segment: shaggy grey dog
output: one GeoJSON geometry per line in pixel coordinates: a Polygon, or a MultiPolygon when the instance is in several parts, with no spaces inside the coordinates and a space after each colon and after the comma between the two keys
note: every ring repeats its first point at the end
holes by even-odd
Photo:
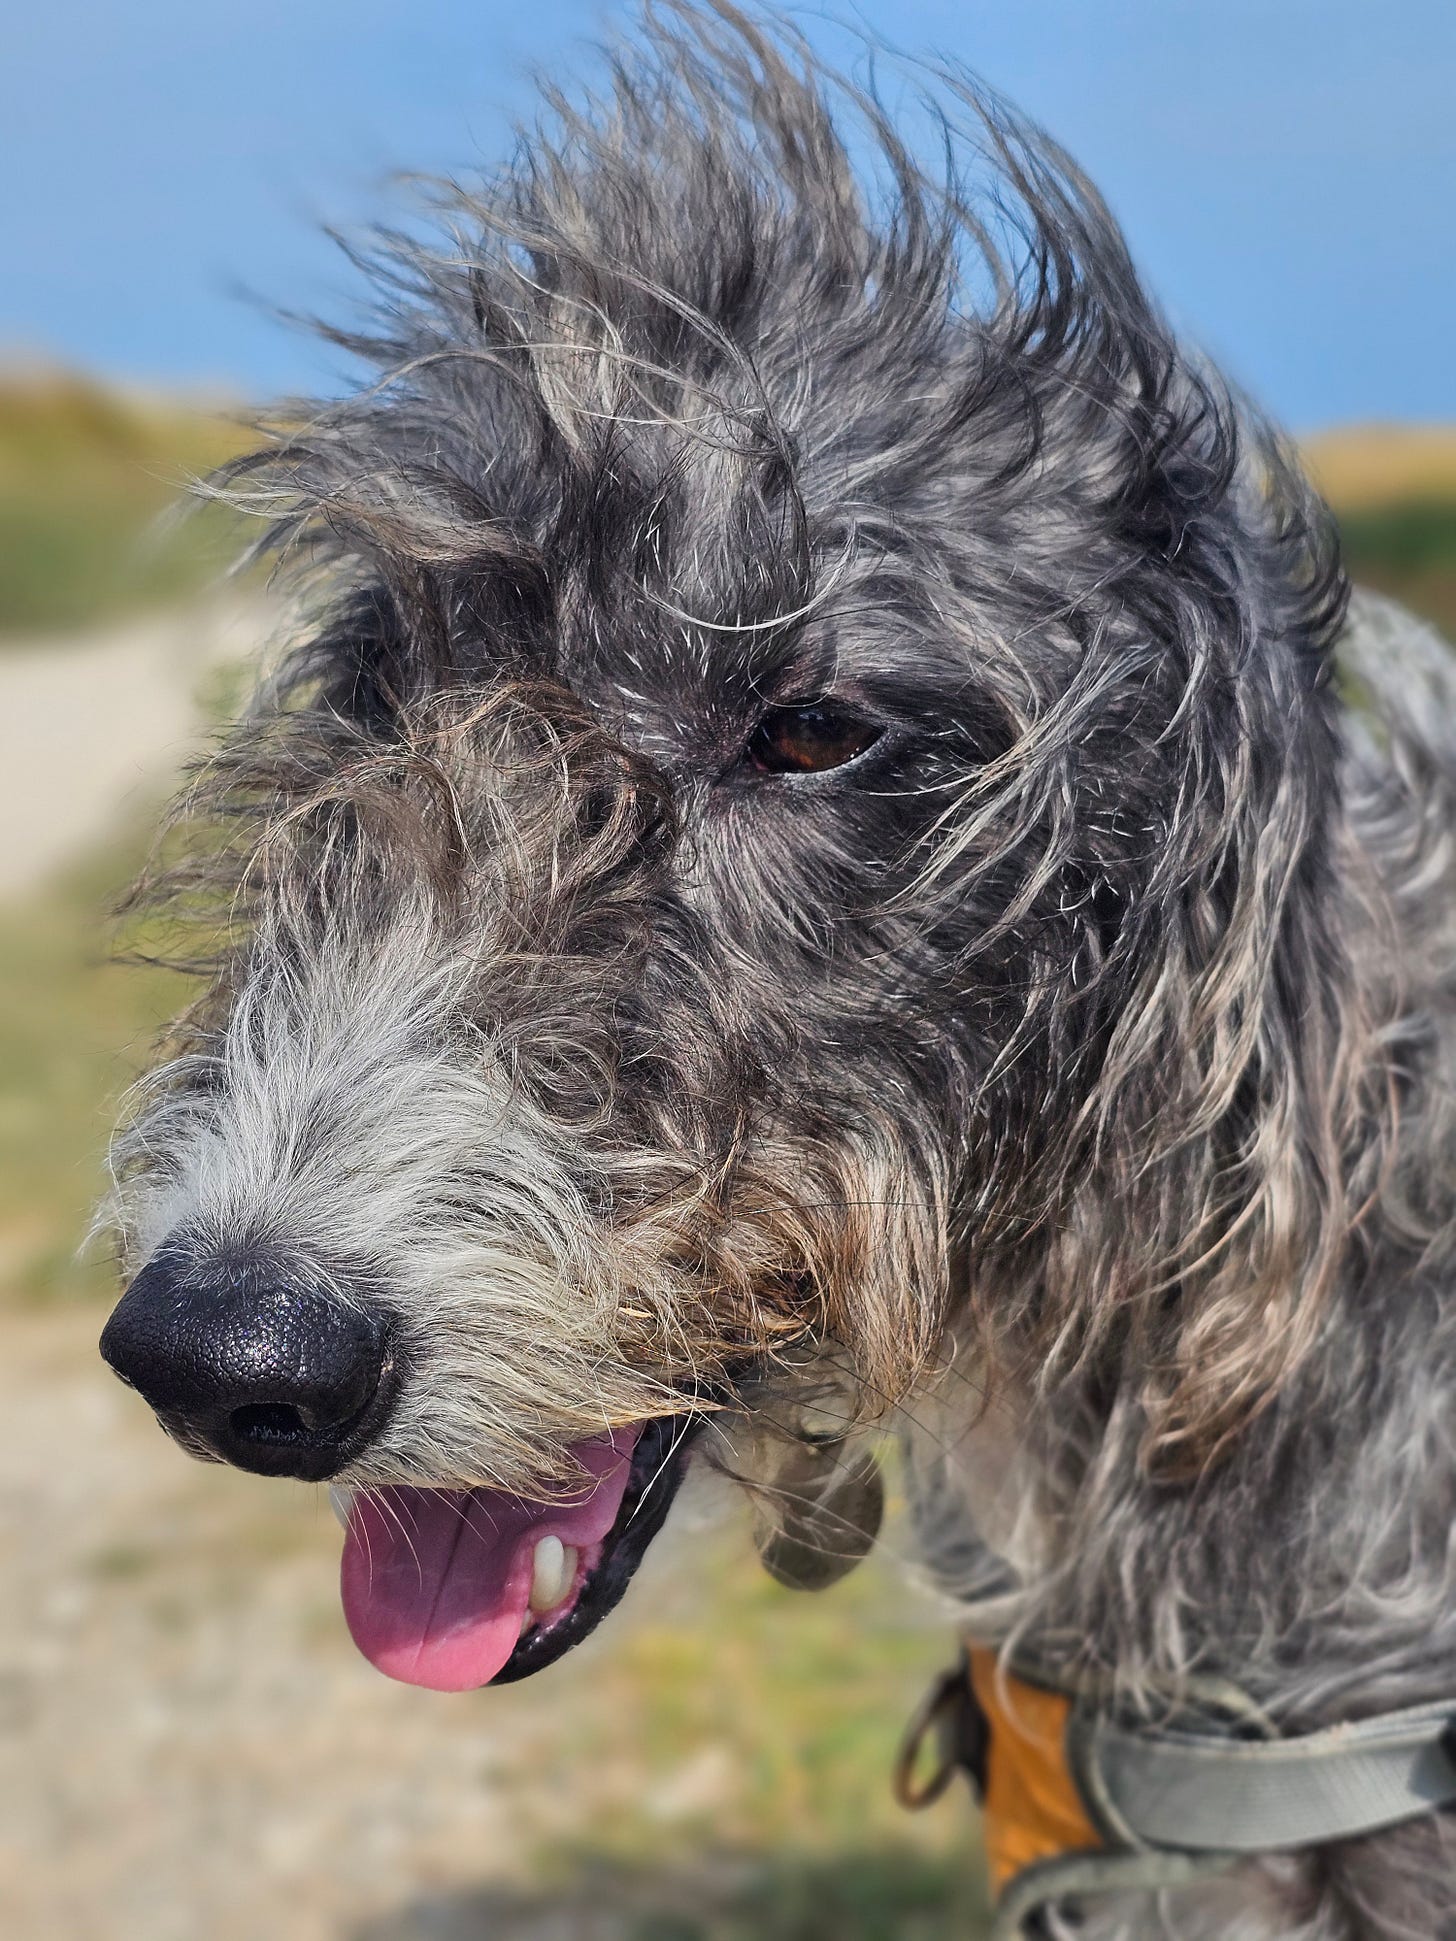
{"type": "MultiPolygon", "coordinates": [[[[343,1590],[355,1637],[384,1670],[451,1689],[532,1672],[570,1648],[617,1600],[691,1453],[736,1470],[759,1497],[770,1565],[814,1583],[871,1542],[879,1504],[860,1430],[903,1429],[925,1554],[981,1639],[1026,1645],[1133,1716],[1221,1678],[1284,1732],[1451,1694],[1456,1675],[1456,1317],[1451,1296],[1456,691],[1439,642],[1375,601],[1350,627],[1332,522],[1271,430],[1168,334],[1103,203],[1058,149],[966,82],[944,76],[946,164],[927,171],[871,100],[729,11],[668,11],[619,57],[609,98],[579,111],[560,101],[499,180],[441,190],[438,235],[378,238],[373,320],[336,338],[378,372],[357,396],[287,413],[222,488],[256,516],[299,591],[298,636],[186,801],[180,851],[142,895],[195,928],[208,981],[122,1140],[114,1214],[132,1279],[104,1348],[193,1453],[339,1485],[349,1523],[343,1590]]],[[[1456,1928],[1450,1820],[1432,1813],[1388,1834],[1248,1862],[1189,1888],[1045,1913],[1046,1933],[1428,1938],[1456,1928]]]]}

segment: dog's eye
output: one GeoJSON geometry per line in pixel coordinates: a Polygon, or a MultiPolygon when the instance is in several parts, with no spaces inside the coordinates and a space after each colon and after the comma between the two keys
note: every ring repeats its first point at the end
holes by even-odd
{"type": "Polygon", "coordinates": [[[746,765],[760,774],[807,774],[843,766],[870,747],[883,733],[881,726],[842,704],[827,700],[773,708],[764,714],[746,745],[745,756],[746,765]]]}

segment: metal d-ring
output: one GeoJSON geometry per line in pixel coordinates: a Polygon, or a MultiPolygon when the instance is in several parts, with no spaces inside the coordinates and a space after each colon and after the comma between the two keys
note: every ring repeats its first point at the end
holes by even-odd
{"type": "Polygon", "coordinates": [[[893,1791],[898,1803],[911,1810],[922,1810],[940,1798],[958,1772],[965,1772],[979,1795],[984,1789],[984,1767],[988,1727],[971,1685],[968,1657],[963,1653],[960,1661],[940,1674],[932,1683],[908,1724],[893,1770],[893,1791]],[[923,1778],[918,1776],[922,1750],[928,1739],[933,1743],[937,1762],[923,1778]]]}

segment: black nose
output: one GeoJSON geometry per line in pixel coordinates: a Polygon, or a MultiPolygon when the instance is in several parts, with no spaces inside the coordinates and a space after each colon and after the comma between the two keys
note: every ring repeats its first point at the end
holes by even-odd
{"type": "Polygon", "coordinates": [[[272,1265],[198,1269],[163,1252],[142,1269],[112,1314],[101,1337],[101,1353],[116,1373],[144,1396],[170,1431],[198,1454],[213,1455],[259,1473],[319,1480],[332,1474],[376,1433],[387,1408],[387,1334],[383,1319],[366,1306],[317,1289],[272,1265]]]}

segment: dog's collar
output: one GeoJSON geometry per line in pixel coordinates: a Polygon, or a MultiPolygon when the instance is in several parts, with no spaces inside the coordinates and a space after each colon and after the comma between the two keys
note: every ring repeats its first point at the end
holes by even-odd
{"type": "Polygon", "coordinates": [[[1220,1727],[1206,1714],[1132,1726],[1116,1718],[1107,1705],[1019,1653],[1008,1663],[995,1649],[972,1644],[932,1688],[909,1730],[897,1772],[897,1793],[910,1806],[938,1797],[957,1770],[968,1772],[981,1799],[991,1882],[998,1896],[995,1937],[1011,1937],[1034,1908],[1069,1893],[1172,1886],[1257,1854],[1303,1848],[1378,1831],[1456,1801],[1456,1703],[1428,1705],[1387,1712],[1296,1736],[1249,1736],[1237,1717],[1220,1727]],[[918,1770],[926,1741],[934,1742],[937,1763],[926,1778],[918,1770]]]}

